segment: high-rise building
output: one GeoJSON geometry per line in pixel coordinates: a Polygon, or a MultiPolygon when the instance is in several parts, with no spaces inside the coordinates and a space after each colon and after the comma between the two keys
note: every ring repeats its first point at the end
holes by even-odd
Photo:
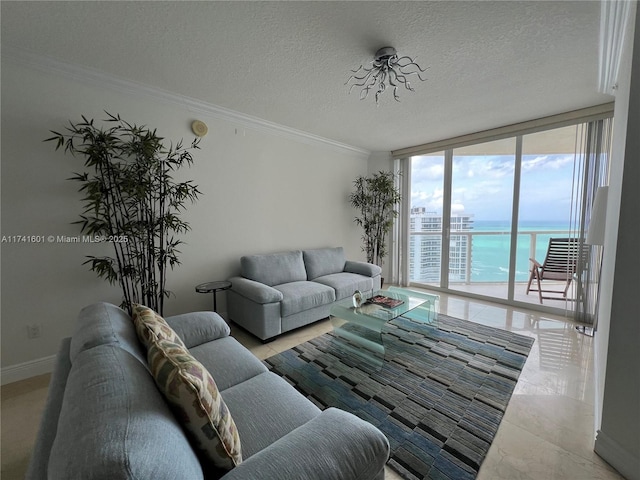
{"type": "MultiPolygon", "coordinates": [[[[439,283],[442,251],[442,215],[435,212],[427,212],[424,207],[413,207],[410,214],[410,244],[409,273],[411,281],[430,283],[439,283]]],[[[471,235],[456,235],[455,232],[470,232],[473,228],[473,214],[451,214],[449,242],[449,281],[454,282],[467,282],[471,273],[471,235]]]]}

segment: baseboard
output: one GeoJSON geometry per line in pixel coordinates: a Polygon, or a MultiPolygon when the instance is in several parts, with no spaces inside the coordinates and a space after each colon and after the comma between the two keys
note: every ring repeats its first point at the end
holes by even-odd
{"type": "MultiPolygon", "coordinates": [[[[0,385],[3,385],[27,379],[36,376],[52,372],[55,364],[56,355],[49,356],[15,365],[4,367],[0,370],[0,385]]],[[[228,322],[228,316],[226,311],[217,313],[228,322]]]]}
{"type": "Polygon", "coordinates": [[[35,376],[52,372],[55,364],[56,355],[52,355],[50,356],[2,368],[0,374],[0,384],[3,385],[26,379],[35,376]]]}
{"type": "Polygon", "coordinates": [[[617,442],[600,430],[598,430],[594,449],[597,454],[614,468],[628,480],[640,480],[640,459],[633,456],[630,452],[626,450],[617,442]]]}

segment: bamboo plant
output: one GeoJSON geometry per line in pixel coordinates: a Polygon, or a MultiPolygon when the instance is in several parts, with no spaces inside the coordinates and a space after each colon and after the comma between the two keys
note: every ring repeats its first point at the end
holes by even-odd
{"type": "Polygon", "coordinates": [[[99,277],[120,285],[123,296],[122,307],[131,312],[132,303],[143,304],[162,314],[165,300],[171,293],[167,288],[167,267],[173,268],[180,263],[178,246],[183,243],[177,236],[190,230],[190,225],[179,217],[187,201],[195,202],[200,193],[193,181],[176,182],[172,175],[178,169],[193,162],[192,151],[199,148],[197,138],[186,148],[180,140],[176,145],[165,146],[155,130],[129,123],[107,112],[106,128],[101,128],[83,116],[81,122],[71,124],[63,134],[52,130],[54,136],[45,140],[56,142],[56,151],[64,146],[64,151],[84,158],[84,167],[90,171],[75,174],[69,179],[79,183],[84,207],[79,220],[72,223],[81,225],[82,233],[109,241],[114,245],[114,256],[88,256],[85,262],[99,277]]]}
{"type": "Polygon", "coordinates": [[[393,219],[399,215],[396,207],[401,200],[401,195],[395,183],[397,174],[390,171],[381,171],[368,177],[360,176],[354,182],[354,191],[349,195],[350,204],[360,212],[353,221],[364,229],[362,250],[366,253],[367,262],[382,265],[387,254],[386,237],[393,224],[393,219]]]}

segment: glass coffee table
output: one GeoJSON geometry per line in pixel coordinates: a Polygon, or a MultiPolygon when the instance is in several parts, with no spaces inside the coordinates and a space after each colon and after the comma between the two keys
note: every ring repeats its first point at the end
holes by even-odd
{"type": "Polygon", "coordinates": [[[437,313],[438,296],[395,287],[389,289],[363,293],[363,301],[361,306],[354,306],[354,300],[350,297],[337,302],[330,308],[330,315],[334,336],[339,348],[355,355],[378,368],[382,367],[385,351],[382,335],[383,327],[390,321],[402,316],[418,321],[428,323],[435,321],[437,313]]]}

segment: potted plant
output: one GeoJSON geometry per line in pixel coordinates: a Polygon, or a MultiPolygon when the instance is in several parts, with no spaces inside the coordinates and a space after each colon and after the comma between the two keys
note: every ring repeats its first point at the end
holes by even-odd
{"type": "Polygon", "coordinates": [[[80,223],[82,233],[97,241],[111,242],[114,248],[114,256],[88,256],[85,262],[100,277],[120,285],[123,295],[122,307],[131,312],[132,303],[141,303],[163,314],[164,298],[171,294],[166,288],[167,268],[179,264],[178,248],[182,241],[175,237],[189,230],[189,224],[180,218],[180,212],[184,210],[186,201],[194,202],[200,193],[192,181],[176,182],[172,176],[173,172],[193,162],[191,151],[198,148],[198,138],[185,148],[181,141],[168,147],[163,146],[163,138],[144,126],[133,125],[107,112],[106,128],[100,128],[83,116],[81,121],[66,128],[67,133],[52,132],[54,136],[44,141],[56,141],[56,150],[64,146],[65,152],[84,157],[84,166],[89,172],[76,173],[69,179],[79,183],[84,209],[75,225],[80,223]]]}
{"type": "Polygon", "coordinates": [[[353,220],[365,230],[362,237],[364,243],[362,250],[366,253],[367,261],[381,266],[387,254],[386,237],[393,224],[393,219],[398,216],[397,204],[401,201],[401,195],[396,185],[395,181],[398,174],[388,171],[381,171],[368,177],[360,176],[354,182],[355,190],[349,195],[350,204],[359,211],[359,215],[353,220]]]}

